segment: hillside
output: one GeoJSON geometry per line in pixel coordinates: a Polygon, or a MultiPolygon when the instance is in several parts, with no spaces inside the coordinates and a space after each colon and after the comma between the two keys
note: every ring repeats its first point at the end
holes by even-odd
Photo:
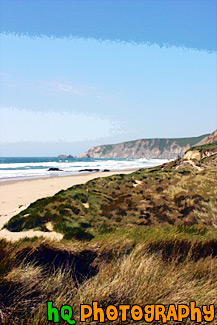
{"type": "Polygon", "coordinates": [[[208,135],[196,144],[195,144],[196,146],[208,144],[215,143],[217,143],[217,130],[215,130],[215,131],[208,135]]]}
{"type": "Polygon", "coordinates": [[[92,180],[82,185],[73,186],[65,191],[61,191],[52,197],[38,200],[16,216],[11,219],[6,226],[9,231],[20,231],[30,229],[35,229],[45,231],[52,229],[58,232],[63,233],[66,239],[75,238],[89,240],[102,233],[113,231],[119,227],[124,227],[164,225],[209,225],[216,226],[216,190],[217,176],[216,172],[217,162],[217,153],[209,156],[197,162],[186,159],[179,159],[155,168],[145,169],[126,175],[121,174],[92,180]]]}
{"type": "Polygon", "coordinates": [[[206,157],[208,157],[212,155],[217,154],[217,143],[207,143],[209,144],[201,145],[197,145],[193,147],[188,150],[187,151],[184,156],[184,159],[191,159],[189,160],[195,159],[200,160],[206,157]]]}
{"type": "MultiPolygon", "coordinates": [[[[109,304],[115,305],[124,304],[145,306],[149,304],[160,304],[168,308],[172,304],[184,304],[188,306],[190,301],[196,301],[197,306],[217,304],[217,201],[216,191],[217,173],[217,156],[210,147],[210,155],[199,160],[179,159],[155,168],[143,169],[128,175],[121,174],[92,180],[82,185],[76,185],[51,197],[45,198],[32,203],[28,208],[10,220],[6,227],[12,231],[20,231],[28,229],[40,229],[47,232],[53,229],[64,234],[64,238],[60,242],[48,241],[41,238],[24,239],[16,243],[0,240],[0,323],[4,325],[15,325],[50,324],[47,318],[47,301],[53,301],[53,305],[58,308],[67,304],[73,307],[73,314],[76,324],[80,324],[80,304],[90,304],[95,300],[104,311],[109,304]]],[[[198,324],[186,317],[179,324],[198,324]]],[[[127,315],[127,324],[135,324],[129,311],[127,315]]],[[[214,312],[208,323],[217,324],[214,312]]],[[[96,324],[91,316],[85,323],[96,324]]],[[[166,322],[161,320],[150,323],[162,325],[166,322]]],[[[123,323],[117,318],[112,324],[117,325],[123,323]]],[[[142,325],[148,324],[144,319],[138,322],[142,325]]],[[[207,150],[207,146],[200,146],[200,150],[207,150]]],[[[112,323],[106,317],[104,324],[112,323]]],[[[173,319],[166,324],[173,325],[173,319]]],[[[67,324],[62,319],[59,324],[67,324]]],[[[203,318],[202,324],[208,324],[203,318]]]]}
{"type": "Polygon", "coordinates": [[[208,134],[197,137],[187,138],[155,139],[139,139],[134,141],[130,141],[116,144],[106,145],[97,146],[92,148],[78,157],[82,158],[86,157],[101,158],[154,158],[169,159],[173,159],[184,156],[185,151],[205,138],[208,134]]]}

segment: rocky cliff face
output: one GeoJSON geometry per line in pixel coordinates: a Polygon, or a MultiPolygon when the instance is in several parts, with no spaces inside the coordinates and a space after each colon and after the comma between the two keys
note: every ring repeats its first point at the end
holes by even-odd
{"type": "Polygon", "coordinates": [[[194,147],[187,151],[184,156],[184,159],[191,160],[195,159],[200,160],[206,157],[208,157],[217,154],[217,143],[212,143],[214,144],[211,144],[199,146],[194,147]]]}
{"type": "Polygon", "coordinates": [[[189,150],[185,153],[184,158],[184,159],[191,160],[195,159],[200,160],[206,157],[208,157],[212,155],[217,154],[217,130],[215,130],[215,131],[207,136],[197,143],[189,150]]]}
{"type": "Polygon", "coordinates": [[[100,158],[153,158],[170,159],[174,159],[178,157],[182,157],[187,150],[207,136],[208,135],[203,135],[199,137],[189,138],[160,139],[142,139],[131,141],[110,145],[103,145],[94,147],[79,156],[81,158],[87,157],[100,158]]]}

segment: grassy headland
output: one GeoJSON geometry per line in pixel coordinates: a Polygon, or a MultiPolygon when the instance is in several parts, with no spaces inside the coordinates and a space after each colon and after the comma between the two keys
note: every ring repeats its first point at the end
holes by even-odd
{"type": "Polygon", "coordinates": [[[209,144],[195,146],[189,149],[188,151],[200,150],[204,151],[206,150],[213,149],[211,150],[217,149],[217,144],[216,142],[214,143],[207,143],[209,144]]]}
{"type": "Polygon", "coordinates": [[[183,156],[186,150],[207,138],[208,135],[206,134],[198,137],[184,138],[161,138],[141,139],[130,141],[114,144],[103,145],[90,148],[88,151],[80,155],[80,157],[111,158],[139,158],[144,157],[149,158],[153,158],[174,159],[179,156],[183,156]]]}

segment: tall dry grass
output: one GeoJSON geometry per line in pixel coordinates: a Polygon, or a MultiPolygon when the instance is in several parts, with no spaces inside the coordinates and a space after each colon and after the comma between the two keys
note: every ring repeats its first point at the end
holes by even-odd
{"type": "MultiPolygon", "coordinates": [[[[142,305],[154,303],[165,304],[189,304],[190,300],[195,300],[199,306],[205,304],[217,304],[217,260],[215,256],[207,256],[203,258],[193,258],[194,250],[188,251],[181,260],[178,255],[172,254],[169,259],[160,248],[150,249],[151,240],[132,244],[128,238],[122,241],[121,252],[117,240],[113,247],[106,246],[102,247],[99,241],[89,245],[89,249],[94,251],[96,257],[91,263],[97,265],[98,272],[94,276],[83,278],[82,281],[76,278],[76,266],[73,262],[69,264],[61,264],[56,267],[44,264],[38,265],[34,260],[30,262],[32,256],[39,251],[45,244],[57,253],[59,249],[64,252],[64,245],[38,241],[34,242],[22,242],[20,245],[24,251],[27,247],[31,248],[27,255],[18,261],[15,257],[21,253],[19,245],[13,247],[11,258],[8,269],[1,274],[1,291],[6,295],[1,297],[0,314],[2,324],[26,325],[39,324],[50,324],[47,320],[46,302],[51,299],[56,307],[60,307],[64,304],[68,304],[73,307],[75,319],[79,325],[80,304],[90,304],[94,301],[98,301],[101,307],[105,307],[111,304],[138,304],[142,305]]],[[[87,250],[87,243],[79,248],[75,241],[75,245],[67,243],[67,254],[76,252],[77,256],[82,256],[83,252],[87,250]]],[[[12,248],[8,243],[6,247],[9,252],[12,248]]],[[[127,325],[132,322],[129,314],[127,325]]],[[[90,319],[89,323],[96,324],[90,319]]],[[[120,324],[120,320],[113,323],[120,324]]],[[[8,255],[3,259],[9,259],[8,255]]],[[[111,324],[107,320],[106,324],[111,324]]]]}

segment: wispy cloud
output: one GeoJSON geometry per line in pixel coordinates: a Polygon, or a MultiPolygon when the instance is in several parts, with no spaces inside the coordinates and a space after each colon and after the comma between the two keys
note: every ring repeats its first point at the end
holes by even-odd
{"type": "Polygon", "coordinates": [[[44,84],[54,91],[58,91],[68,93],[70,93],[81,96],[82,94],[83,96],[81,89],[75,87],[69,84],[62,83],[58,82],[44,82],[44,84]]]}
{"type": "Polygon", "coordinates": [[[42,83],[47,89],[58,92],[67,93],[79,96],[84,96],[91,93],[96,93],[97,96],[101,96],[100,95],[98,92],[98,88],[94,86],[90,85],[92,86],[82,84],[76,85],[69,83],[60,82],[52,81],[49,82],[45,81],[41,81],[41,85],[42,83]]]}

